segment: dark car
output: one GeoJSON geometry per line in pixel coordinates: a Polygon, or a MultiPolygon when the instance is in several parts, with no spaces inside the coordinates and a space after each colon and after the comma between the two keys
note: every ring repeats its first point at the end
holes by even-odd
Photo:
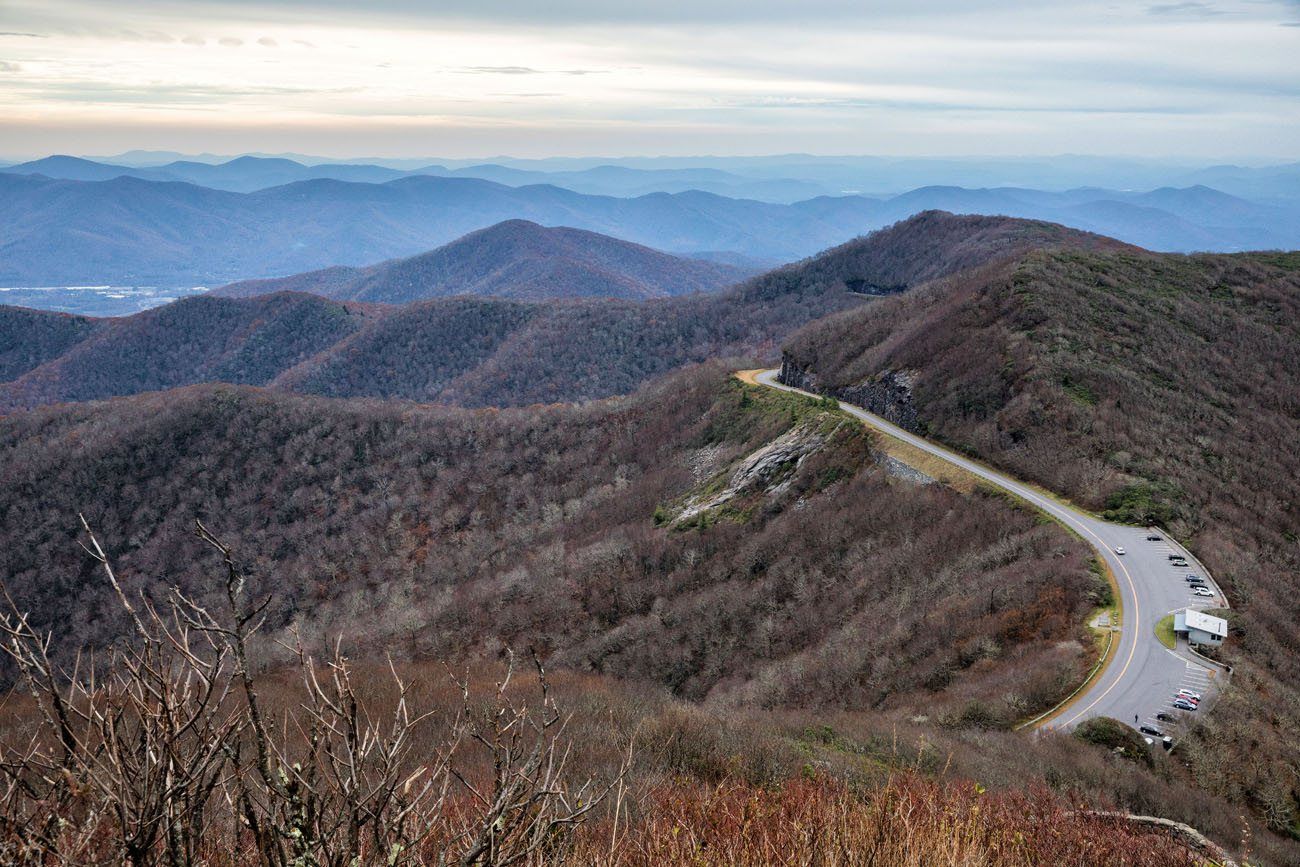
{"type": "Polygon", "coordinates": [[[1160,541],[1163,539],[1159,535],[1151,534],[1146,537],[1146,541],[1160,541]]]}
{"type": "Polygon", "coordinates": [[[1172,561],[1183,560],[1187,559],[1181,554],[1172,553],[1168,555],[1168,560],[1172,561]]]}
{"type": "Polygon", "coordinates": [[[1184,576],[1184,580],[1190,583],[1197,582],[1204,582],[1204,579],[1196,575],[1192,574],[1188,574],[1184,576]]]}
{"type": "Polygon", "coordinates": [[[1170,714],[1164,711],[1160,711],[1155,714],[1156,719],[1160,721],[1169,722],[1174,722],[1174,717],[1170,714]]]}
{"type": "Polygon", "coordinates": [[[1162,731],[1155,727],[1150,725],[1142,725],[1139,729],[1140,732],[1158,738],[1162,738],[1164,735],[1162,731]]]}

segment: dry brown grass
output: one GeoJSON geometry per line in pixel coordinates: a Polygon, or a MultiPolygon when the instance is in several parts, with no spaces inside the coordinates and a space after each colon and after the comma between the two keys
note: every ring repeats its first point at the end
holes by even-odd
{"type": "Polygon", "coordinates": [[[829,779],[796,779],[774,789],[736,783],[710,787],[677,781],[650,791],[639,816],[615,835],[612,820],[588,827],[575,843],[572,862],[610,867],[650,867],[654,865],[782,865],[914,867],[1028,867],[1032,865],[1187,865],[1188,852],[1170,839],[1071,811],[1066,803],[1044,792],[992,794],[972,783],[938,783],[903,773],[882,786],[861,792],[829,779]]]}

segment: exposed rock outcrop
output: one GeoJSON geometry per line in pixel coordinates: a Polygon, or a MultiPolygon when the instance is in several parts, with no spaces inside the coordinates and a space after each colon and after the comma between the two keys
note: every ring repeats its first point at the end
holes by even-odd
{"type": "Polygon", "coordinates": [[[822,384],[814,371],[800,366],[787,355],[783,355],[781,370],[778,379],[781,383],[817,394],[826,394],[836,399],[865,409],[909,431],[920,432],[919,420],[912,393],[915,373],[905,370],[886,371],[873,378],[851,386],[831,389],[822,384]]]}
{"type": "Polygon", "coordinates": [[[878,461],[883,469],[890,475],[908,482],[919,485],[929,485],[935,482],[934,478],[894,457],[881,452],[878,457],[878,461]]]}
{"type": "Polygon", "coordinates": [[[804,425],[791,430],[744,458],[732,473],[722,491],[698,495],[689,499],[676,518],[677,522],[690,520],[705,512],[723,505],[743,494],[760,490],[778,494],[802,461],[825,444],[828,436],[808,425],[804,425]]]}

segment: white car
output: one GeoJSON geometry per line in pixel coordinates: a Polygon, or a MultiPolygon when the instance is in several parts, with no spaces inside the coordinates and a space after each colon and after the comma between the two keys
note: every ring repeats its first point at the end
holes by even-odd
{"type": "Polygon", "coordinates": [[[1204,586],[1198,586],[1193,588],[1194,595],[1201,597],[1213,597],[1214,593],[1204,586]]]}
{"type": "Polygon", "coordinates": [[[1201,695],[1188,689],[1182,688],[1178,690],[1178,696],[1188,699],[1194,702],[1199,702],[1201,699],[1201,695]]]}
{"type": "Polygon", "coordinates": [[[1115,549],[1115,553],[1118,555],[1125,555],[1127,550],[1122,546],[1117,546],[1115,549]]]}

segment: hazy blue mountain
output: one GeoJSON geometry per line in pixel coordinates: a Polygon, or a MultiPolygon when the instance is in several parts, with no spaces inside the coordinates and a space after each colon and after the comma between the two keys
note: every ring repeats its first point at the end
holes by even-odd
{"type": "Polygon", "coordinates": [[[28,175],[42,175],[50,178],[85,181],[96,181],[107,180],[126,175],[141,177],[147,176],[156,179],[166,179],[151,171],[104,163],[66,155],[53,155],[45,158],[4,167],[4,172],[28,175]]]}
{"type": "MultiPolygon", "coordinates": [[[[625,197],[590,195],[552,185],[511,186],[469,177],[413,175],[379,184],[314,178],[242,194],[187,183],[120,177],[102,181],[53,180],[39,175],[0,172],[0,286],[81,283],[136,285],[207,285],[292,274],[337,265],[354,267],[418,254],[495,223],[516,219],[593,231],[675,254],[732,253],[768,261],[797,259],[928,209],[1055,221],[1162,251],[1233,250],[1300,247],[1300,205],[1286,201],[1261,204],[1203,187],[1134,193],[1089,188],[1057,192],[1011,187],[973,189],[950,186],[922,187],[896,197],[821,196],[789,204],[733,198],[696,190],[625,197]]],[[[265,160],[247,163],[265,172],[265,160]]]]}
{"type": "MultiPolygon", "coordinates": [[[[1070,155],[1023,157],[919,157],[793,154],[737,157],[699,156],[669,157],[559,157],[532,159],[496,156],[472,159],[359,157],[347,160],[300,154],[251,154],[258,158],[293,161],[308,167],[344,164],[376,166],[398,171],[481,177],[509,184],[552,183],[585,192],[631,195],[652,191],[678,192],[671,184],[690,182],[695,187],[722,194],[789,202],[823,193],[892,196],[923,186],[954,186],[970,188],[1022,188],[1060,192],[1085,187],[1118,190],[1136,190],[1203,185],[1252,200],[1300,199],[1300,163],[1250,167],[1230,165],[1209,166],[1165,160],[1070,155]],[[726,189],[722,186],[775,181],[796,183],[788,190],[773,188],[726,189]],[[640,172],[650,185],[641,189],[633,182],[640,172]],[[628,173],[625,180],[614,173],[628,173]]],[[[158,168],[174,162],[229,163],[235,158],[207,153],[191,156],[159,151],[133,151],[113,157],[91,157],[96,161],[129,167],[158,168]]]]}
{"type": "Polygon", "coordinates": [[[125,176],[102,182],[78,182],[0,173],[0,285],[49,285],[63,282],[216,284],[234,280],[285,275],[332,265],[357,266],[420,253],[486,226],[514,218],[586,229],[674,253],[733,251],[766,259],[796,259],[873,228],[868,199],[847,199],[824,218],[813,217],[792,206],[733,199],[704,193],[654,194],[630,199],[589,196],[550,186],[510,187],[470,178],[410,177],[380,185],[316,179],[241,195],[182,183],[151,182],[125,176]]]}
{"type": "Polygon", "coordinates": [[[67,156],[54,156],[5,168],[5,172],[43,176],[59,179],[92,181],[128,177],[158,181],[179,181],[226,191],[249,192],[310,179],[332,179],[366,183],[381,183],[405,176],[407,172],[371,165],[331,164],[308,166],[289,159],[245,156],[217,164],[192,160],[173,161],[159,166],[136,166],[96,162],[67,156]]]}
{"type": "Polygon", "coordinates": [[[154,165],[118,164],[59,155],[0,169],[18,174],[38,174],[57,179],[78,180],[108,180],[122,176],[161,181],[180,181],[227,191],[250,192],[305,180],[330,179],[364,183],[381,183],[409,176],[428,175],[489,180],[509,186],[549,184],[592,195],[637,196],[655,192],[677,192],[701,190],[731,197],[790,203],[832,191],[819,183],[789,178],[752,178],[711,168],[650,170],[604,165],[578,171],[538,171],[493,164],[479,164],[454,168],[429,163],[406,171],[379,165],[330,162],[309,164],[286,158],[244,156],[220,162],[205,160],[176,160],[154,165]]]}
{"type": "Polygon", "coordinates": [[[676,257],[650,248],[595,233],[565,227],[549,228],[524,220],[511,220],[474,232],[433,251],[364,268],[335,267],[282,278],[239,282],[214,290],[215,295],[249,297],[284,291],[304,291],[336,299],[401,304],[456,295],[480,295],[533,301],[585,297],[645,299],[714,291],[739,282],[757,272],[723,264],[676,257]]]}

